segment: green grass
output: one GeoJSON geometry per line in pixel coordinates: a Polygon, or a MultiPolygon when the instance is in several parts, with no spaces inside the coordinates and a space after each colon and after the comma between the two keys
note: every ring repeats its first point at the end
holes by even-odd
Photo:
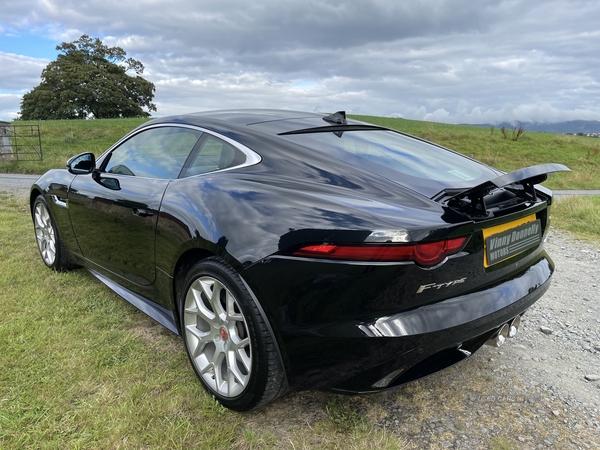
{"type": "Polygon", "coordinates": [[[552,174],[544,185],[553,189],[600,189],[600,155],[597,150],[600,146],[600,140],[586,137],[534,132],[526,132],[516,141],[504,139],[499,129],[495,129],[492,135],[490,128],[406,120],[397,118],[387,118],[368,116],[351,116],[353,118],[399,130],[452,149],[504,171],[510,171],[537,164],[550,163],[560,163],[569,167],[573,172],[552,174]]]}
{"type": "MultiPolygon", "coordinates": [[[[49,270],[42,263],[37,250],[26,200],[0,193],[0,312],[0,450],[69,448],[114,449],[173,449],[180,448],[219,449],[275,449],[279,448],[356,449],[370,448],[389,449],[443,448],[442,443],[467,426],[461,422],[465,411],[473,408],[468,398],[493,392],[498,379],[486,369],[487,359],[481,357],[399,390],[373,396],[349,397],[314,391],[289,395],[272,403],[262,410],[241,414],[224,409],[204,392],[189,365],[181,340],[134,308],[100,283],[84,269],[60,274],[49,270]],[[433,434],[427,443],[410,437],[421,432],[421,421],[452,413],[455,421],[441,432],[433,434]],[[404,412],[397,435],[372,426],[387,417],[390,399],[404,412]]],[[[558,202],[554,211],[554,225],[569,228],[568,223],[584,224],[598,217],[598,200],[591,198],[568,198],[558,202]]],[[[508,414],[499,426],[495,417],[480,417],[481,424],[502,434],[490,438],[490,448],[509,448],[513,443],[502,435],[522,435],[521,423],[508,414]]],[[[600,237],[597,220],[588,232],[600,237]]],[[[569,437],[570,429],[557,422],[556,426],[569,437]]],[[[546,423],[540,423],[539,436],[547,434],[546,423]]]]}
{"type": "Polygon", "coordinates": [[[552,210],[553,224],[576,234],[577,237],[594,242],[600,245],[600,196],[584,196],[578,197],[574,196],[557,200],[554,205],[552,210]]]}
{"type": "Polygon", "coordinates": [[[141,118],[128,119],[76,120],[54,120],[33,122],[25,121],[19,121],[14,124],[21,125],[34,124],[39,125],[42,145],[43,161],[0,162],[0,173],[14,173],[41,174],[52,168],[64,168],[66,161],[72,156],[84,152],[93,152],[97,157],[113,144],[131,130],[148,120],[141,118]]]}
{"type": "MultiPolygon", "coordinates": [[[[445,146],[505,171],[509,171],[532,165],[553,162],[566,164],[573,172],[553,174],[544,185],[554,189],[600,189],[600,140],[592,138],[544,133],[526,132],[516,141],[504,139],[498,128],[492,134],[489,128],[446,124],[369,116],[352,116],[353,118],[396,129],[445,146]]],[[[44,160],[35,162],[0,162],[0,172],[41,174],[51,168],[62,168],[69,157],[85,151],[92,151],[98,156],[130,130],[143,123],[147,119],[106,119],[102,120],[77,120],[26,122],[18,122],[19,124],[40,123],[44,160]]]]}
{"type": "Polygon", "coordinates": [[[236,438],[240,417],[223,409],[202,391],[191,372],[180,342],[113,294],[83,270],[66,273],[56,273],[41,266],[32,234],[29,214],[23,201],[3,198],[0,204],[0,258],[2,265],[0,276],[2,321],[0,325],[0,368],[0,448],[141,448],[145,446],[227,448],[236,438]]]}
{"type": "MultiPolygon", "coordinates": [[[[396,395],[398,404],[412,413],[406,418],[406,436],[419,432],[419,421],[411,422],[412,416],[425,418],[439,410],[468,408],[462,382],[452,384],[453,370],[439,375],[441,381],[424,381],[383,397],[345,397],[319,392],[293,394],[277,401],[261,411],[239,414],[224,409],[202,390],[190,367],[180,340],[114,294],[83,269],[60,274],[45,269],[37,251],[26,201],[0,193],[0,362],[0,449],[109,448],[129,449],[148,448],[332,448],[419,448],[403,437],[373,428],[371,424],[386,415],[381,400],[396,395]],[[302,417],[306,409],[317,412],[311,418],[302,417]]],[[[59,168],[70,155],[88,150],[99,153],[143,120],[123,120],[43,122],[42,131],[46,139],[61,142],[61,152],[48,150],[42,163],[0,163],[1,171],[41,173],[47,163],[59,168]]],[[[526,152],[525,142],[563,142],[571,148],[563,160],[549,158],[527,162],[522,165],[552,161],[568,163],[568,153],[580,152],[573,162],[594,162],[584,153],[591,139],[527,133],[517,142],[502,142],[498,136],[489,136],[489,130],[419,122],[401,121],[403,130],[460,150],[469,140],[483,146],[486,138],[499,147],[526,152]]],[[[553,211],[553,224],[600,243],[600,197],[573,197],[556,201],[553,211]]],[[[554,176],[568,187],[598,188],[597,180],[585,186],[576,185],[574,178],[554,176]]],[[[500,436],[489,441],[492,448],[511,448],[513,442],[500,436]]],[[[514,163],[496,148],[489,155],[498,154],[498,167],[510,170],[505,164],[514,163]]],[[[482,377],[481,392],[489,392],[491,378],[482,377]]],[[[457,370],[481,370],[475,360],[457,370]]],[[[464,426],[458,423],[453,425],[457,431],[464,426]]],[[[440,448],[434,440],[431,448],[440,448]]],[[[475,389],[471,378],[469,390],[475,389]]]]}
{"type": "Polygon", "coordinates": [[[297,448],[405,448],[404,441],[384,431],[376,431],[367,423],[340,411],[341,403],[328,414],[337,396],[325,394],[315,400],[319,417],[308,426],[285,416],[291,410],[285,406],[289,399],[280,400],[265,410],[244,414],[234,413],[218,405],[201,387],[190,366],[181,340],[118,297],[83,269],[57,274],[44,266],[37,250],[26,200],[0,193],[0,312],[0,450],[76,448],[112,449],[174,449],[178,448],[221,449],[279,448],[293,446],[297,448]],[[285,414],[277,413],[283,407],[285,414]],[[279,428],[282,419],[286,425],[279,428]]]}

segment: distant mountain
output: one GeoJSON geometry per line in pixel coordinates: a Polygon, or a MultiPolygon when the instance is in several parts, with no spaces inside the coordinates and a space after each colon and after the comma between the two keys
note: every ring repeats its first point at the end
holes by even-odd
{"type": "MultiPolygon", "coordinates": [[[[581,133],[585,134],[590,133],[600,133],[600,121],[590,121],[576,120],[567,122],[549,123],[517,122],[513,124],[506,122],[494,125],[495,129],[499,129],[503,126],[508,129],[523,127],[524,130],[537,132],[560,133],[581,133]]],[[[492,124],[478,124],[474,126],[486,127],[489,128],[492,124]]]]}

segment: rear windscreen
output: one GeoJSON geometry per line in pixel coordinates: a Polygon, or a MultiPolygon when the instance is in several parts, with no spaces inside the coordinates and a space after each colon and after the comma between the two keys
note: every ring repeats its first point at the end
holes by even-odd
{"type": "Polygon", "coordinates": [[[430,197],[447,188],[466,188],[475,186],[500,174],[488,167],[458,154],[423,141],[391,131],[383,130],[363,130],[361,131],[345,131],[292,134],[281,136],[302,145],[309,147],[356,166],[361,167],[397,182],[430,197]]]}

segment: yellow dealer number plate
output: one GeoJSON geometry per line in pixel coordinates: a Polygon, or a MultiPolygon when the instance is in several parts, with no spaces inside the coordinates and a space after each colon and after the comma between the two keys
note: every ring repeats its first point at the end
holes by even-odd
{"type": "Polygon", "coordinates": [[[489,228],[483,229],[484,247],[484,267],[489,267],[539,245],[542,239],[541,224],[540,220],[534,214],[527,217],[489,228]]]}

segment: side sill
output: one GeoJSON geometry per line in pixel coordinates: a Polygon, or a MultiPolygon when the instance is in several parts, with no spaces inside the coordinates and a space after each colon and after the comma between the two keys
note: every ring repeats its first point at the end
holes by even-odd
{"type": "Polygon", "coordinates": [[[88,271],[117,294],[154,320],[168,329],[178,336],[179,334],[173,313],[165,308],[127,289],[92,269],[87,268],[88,271]]]}

